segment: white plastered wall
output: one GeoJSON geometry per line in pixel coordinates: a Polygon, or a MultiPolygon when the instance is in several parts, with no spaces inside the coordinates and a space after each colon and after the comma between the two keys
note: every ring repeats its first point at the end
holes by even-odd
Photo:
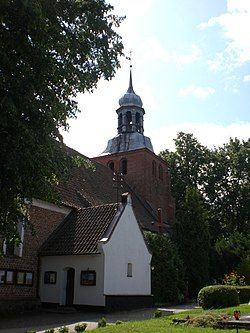
{"type": "Polygon", "coordinates": [[[67,268],[75,268],[74,299],[73,303],[81,305],[104,306],[105,304],[105,298],[103,294],[103,255],[98,254],[96,255],[85,255],[63,256],[49,256],[41,258],[40,290],[40,297],[42,302],[58,303],[61,305],[65,305],[66,293],[66,286],[67,268]],[[96,270],[96,286],[86,286],[80,285],[80,275],[82,270],[96,270]],[[56,284],[44,284],[44,271],[57,271],[57,279],[56,284]]]}
{"type": "Polygon", "coordinates": [[[140,229],[136,220],[131,204],[127,204],[122,215],[111,236],[108,242],[100,244],[103,250],[105,266],[104,267],[104,295],[151,295],[151,256],[146,245],[140,229]],[[127,277],[127,263],[132,263],[132,277],[127,277]]]}

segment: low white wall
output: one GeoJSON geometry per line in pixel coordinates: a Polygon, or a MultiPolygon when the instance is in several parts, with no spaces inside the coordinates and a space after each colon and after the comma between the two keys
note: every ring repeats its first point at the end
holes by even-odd
{"type": "Polygon", "coordinates": [[[40,293],[40,297],[42,302],[60,303],[61,305],[65,305],[66,291],[66,281],[67,275],[66,268],[75,268],[74,299],[74,304],[84,305],[103,306],[105,305],[105,298],[103,294],[103,270],[104,272],[103,263],[103,255],[99,255],[59,256],[49,256],[41,258],[40,293]],[[80,275],[82,270],[96,270],[96,286],[86,286],[80,285],[80,275]],[[44,271],[57,271],[57,279],[56,284],[44,284],[44,271]]]}
{"type": "Polygon", "coordinates": [[[104,295],[151,295],[151,255],[148,250],[141,232],[138,225],[131,205],[127,204],[125,209],[109,241],[102,246],[104,254],[105,267],[104,270],[104,295]],[[132,262],[132,277],[127,277],[127,264],[132,262]]]}

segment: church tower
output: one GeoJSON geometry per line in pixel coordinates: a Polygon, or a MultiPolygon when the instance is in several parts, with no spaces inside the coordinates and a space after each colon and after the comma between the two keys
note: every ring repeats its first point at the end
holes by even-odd
{"type": "Polygon", "coordinates": [[[132,81],[132,71],[130,67],[130,71],[129,86],[127,91],[119,100],[119,107],[116,111],[118,116],[117,136],[109,140],[107,147],[103,153],[104,154],[113,154],[115,153],[129,151],[137,149],[146,148],[153,152],[153,147],[149,138],[144,136],[144,117],[145,111],[142,106],[143,104],[141,98],[134,91],[132,81]]]}
{"type": "Polygon", "coordinates": [[[144,118],[145,112],[141,98],[134,91],[132,80],[132,71],[130,66],[129,86],[127,91],[119,100],[119,107],[116,111],[118,118],[117,135],[113,138],[109,140],[106,148],[100,156],[94,158],[94,160],[109,167],[114,172],[122,174],[125,180],[129,185],[140,197],[145,203],[149,207],[156,212],[158,208],[161,208],[163,221],[168,224],[172,224],[174,219],[174,201],[171,194],[170,183],[170,176],[167,164],[163,159],[154,153],[150,138],[144,136],[144,118]]]}

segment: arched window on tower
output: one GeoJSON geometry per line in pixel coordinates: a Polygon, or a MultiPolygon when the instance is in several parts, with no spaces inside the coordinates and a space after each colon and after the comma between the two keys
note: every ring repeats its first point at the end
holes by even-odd
{"type": "Polygon", "coordinates": [[[162,165],[159,165],[158,171],[159,173],[159,179],[162,180],[163,180],[163,169],[162,165]]]}
{"type": "Polygon", "coordinates": [[[135,117],[136,121],[136,128],[139,133],[140,131],[140,116],[139,112],[136,112],[136,119],[135,117]]]}
{"type": "Polygon", "coordinates": [[[153,159],[152,164],[152,174],[155,178],[156,176],[156,163],[153,159]]]}
{"type": "Polygon", "coordinates": [[[126,114],[126,124],[127,130],[131,130],[132,126],[132,115],[130,111],[127,111],[126,114]]]}
{"type": "Polygon", "coordinates": [[[108,166],[113,172],[114,170],[114,163],[115,162],[111,161],[109,163],[108,161],[108,166]]]}
{"type": "Polygon", "coordinates": [[[127,159],[122,159],[120,162],[120,171],[122,175],[126,175],[127,173],[127,159]]]}

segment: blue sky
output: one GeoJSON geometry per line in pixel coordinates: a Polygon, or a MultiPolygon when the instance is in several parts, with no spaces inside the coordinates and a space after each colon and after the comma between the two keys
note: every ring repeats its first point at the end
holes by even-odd
{"type": "MultiPolygon", "coordinates": [[[[201,143],[210,147],[220,145],[228,141],[229,136],[247,140],[250,132],[250,32],[250,0],[113,0],[109,2],[114,6],[115,13],[127,16],[118,31],[122,37],[126,55],[132,49],[133,69],[133,83],[135,92],[141,97],[145,111],[145,135],[150,137],[156,154],[163,149],[174,149],[174,139],[179,131],[193,133],[201,143]]],[[[99,155],[105,148],[108,140],[116,135],[118,99],[127,91],[129,74],[129,63],[124,58],[114,79],[107,81],[101,80],[93,94],[79,95],[78,100],[82,111],[75,120],[70,121],[70,131],[64,135],[66,144],[90,157],[99,155]]]]}

